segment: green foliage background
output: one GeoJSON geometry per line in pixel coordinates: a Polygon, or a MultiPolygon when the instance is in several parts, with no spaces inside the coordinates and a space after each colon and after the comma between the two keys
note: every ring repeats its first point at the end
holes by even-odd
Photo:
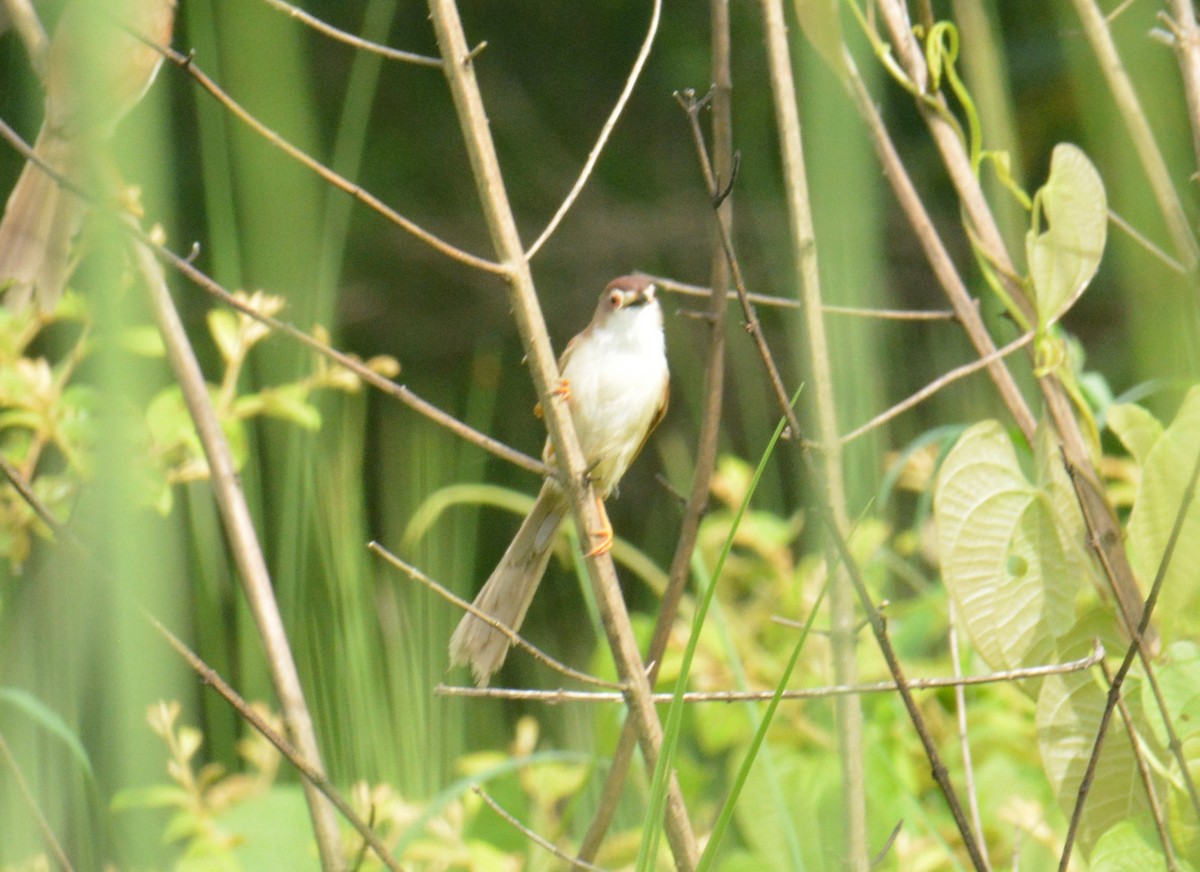
{"type": "MultiPolygon", "coordinates": [[[[516,527],[513,515],[469,494],[413,540],[405,535],[420,506],[447,486],[494,484],[531,494],[538,483],[377,393],[327,391],[311,398],[321,429],[305,429],[295,413],[246,421],[244,478],[333,781],[390,786],[375,802],[414,868],[499,868],[501,851],[529,855],[529,869],[554,865],[464,792],[468,771],[535,829],[573,845],[585,829],[620,719],[617,707],[532,705],[439,697],[454,609],[372,558],[364,544],[377,539],[464,596],[474,592],[516,527]],[[424,809],[442,828],[409,828],[424,809]],[[531,755],[523,769],[496,752],[531,755]]],[[[248,698],[272,702],[270,682],[205,482],[176,485],[170,514],[154,513],[136,486],[143,460],[127,427],[170,380],[161,360],[127,354],[107,340],[146,318],[133,294],[91,300],[99,339],[79,378],[97,390],[95,462],[70,519],[89,556],[37,539],[27,560],[0,566],[0,733],[76,867],[266,868],[256,850],[315,864],[294,775],[283,768],[269,787],[236,786],[223,806],[199,781],[194,793],[146,794],[167,781],[168,737],[183,724],[200,727],[203,744],[172,756],[184,770],[216,762],[228,772],[261,772],[238,748],[242,723],[180,663],[142,617],[143,608],[173,629],[248,698]],[[149,729],[145,711],[160,700],[180,701],[179,724],[149,729]]],[[[536,455],[544,437],[501,282],[442,257],[287,159],[170,66],[118,135],[118,161],[177,252],[200,242],[196,264],[226,286],[283,295],[286,321],[328,326],[337,348],[399,360],[401,384],[500,440],[536,455]]],[[[227,0],[182,0],[174,43],[269,127],[429,229],[471,251],[491,255],[453,109],[440,71],[388,62],[324,39],[265,5],[227,0]]],[[[713,220],[674,90],[709,87],[709,24],[703,7],[667,2],[654,54],[587,190],[533,265],[548,325],[559,347],[584,324],[605,281],[633,268],[705,285],[713,220]]],[[[649,4],[614,0],[598,4],[463,3],[468,39],[488,43],[476,62],[512,200],[527,243],[538,234],[570,186],[624,80],[648,22],[649,4]]],[[[1031,192],[1044,180],[1055,144],[1077,143],[1099,168],[1112,210],[1163,246],[1166,231],[1068,0],[933,3],[962,27],[962,64],[991,148],[1009,149],[1014,178],[1031,192]]],[[[792,21],[792,36],[826,304],[945,309],[939,290],[894,202],[849,98],[792,21]]],[[[850,515],[862,518],[854,543],[877,598],[889,600],[889,629],[910,674],[949,674],[946,598],[927,542],[928,494],[881,486],[895,450],[1004,412],[978,374],[849,446],[850,515]]],[[[805,482],[792,453],[776,452],[753,498],[692,670],[697,688],[773,687],[796,640],[770,616],[804,619],[823,581],[822,544],[804,520],[805,482]]],[[[1133,391],[1166,424],[1197,374],[1196,289],[1125,234],[1112,229],[1097,279],[1063,322],[1113,395],[1133,391]]],[[[752,772],[719,868],[840,868],[839,772],[830,702],[784,703],[752,772]]],[[[1034,704],[1014,686],[968,691],[976,785],[994,861],[1050,869],[1065,824],[1036,756],[1034,704]]],[[[751,290],[797,298],[757,5],[733,3],[734,139],[742,157],[734,197],[739,250],[751,290]]],[[[701,405],[705,329],[685,313],[701,304],[667,299],[672,411],[609,508],[617,533],[661,568],[670,562],[681,508],[656,475],[687,491],[701,405]]],[[[888,859],[891,868],[961,868],[964,860],[906,716],[892,694],[864,696],[872,849],[905,821],[888,859]]],[[[829,316],[838,413],[846,431],[972,355],[953,322],[888,322],[829,316]]],[[[696,560],[696,578],[706,579],[778,417],[753,350],[731,308],[721,473],[696,560]]],[[[842,24],[932,215],[1003,342],[1017,335],[975,269],[953,192],[908,96],[881,72],[847,14],[842,24]]],[[[1117,42],[1195,225],[1195,164],[1174,55],[1147,37],[1157,6],[1142,0],[1114,20],[1117,42]]],[[[693,818],[703,830],[716,814],[762,709],[717,703],[689,709],[678,766],[693,818]]],[[[528,637],[570,662],[612,671],[566,549],[530,612],[528,637]]],[[[424,4],[391,0],[319,2],[305,9],[351,32],[428,55],[436,51],[424,4]]],[[[0,115],[32,140],[40,115],[40,95],[19,41],[0,35],[0,115]]],[[[238,381],[244,395],[305,378],[314,363],[301,349],[276,336],[256,347],[238,381]]],[[[0,864],[20,868],[45,849],[1,760],[0,864]]],[[[803,324],[796,309],[759,311],[790,386],[806,380],[803,324]]],[[[174,276],[171,284],[212,383],[224,372],[203,292],[174,276]]],[[[605,865],[628,865],[636,852],[647,785],[637,774],[605,865]]],[[[958,775],[952,691],[921,694],[919,700],[958,775]]],[[[1021,252],[1028,217],[997,185],[989,190],[1011,248],[1021,252]]],[[[830,683],[827,646],[819,633],[808,643],[793,685],[830,683]]],[[[514,655],[497,684],[556,688],[561,679],[514,655]]],[[[626,597],[647,637],[656,602],[652,585],[625,571],[626,597]]],[[[76,280],[84,296],[115,269],[98,258],[76,280]]],[[[36,350],[58,361],[74,332],[42,336],[36,350]]],[[[865,636],[859,659],[864,681],[886,675],[865,636]]],[[[21,156],[0,148],[0,191],[17,177],[21,156]]],[[[1197,640],[1196,616],[1176,613],[1172,641],[1197,640]]],[[[1193,861],[1199,824],[1176,809],[1193,861]]],[[[1016,355],[1011,363],[1032,397],[1030,364],[1016,355]]],[[[1107,452],[1124,458],[1122,445],[1105,433],[1107,452]]]]}

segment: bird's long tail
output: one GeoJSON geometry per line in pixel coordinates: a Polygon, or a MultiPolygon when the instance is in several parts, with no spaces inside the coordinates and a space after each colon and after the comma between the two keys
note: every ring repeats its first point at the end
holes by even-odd
{"type": "MultiPolygon", "coordinates": [[[[535,504],[499,563],[474,601],[475,607],[515,631],[519,629],[547,566],[556,532],[566,513],[569,504],[559,485],[548,480],[543,486],[535,504]]],[[[451,638],[449,648],[451,665],[470,664],[477,683],[482,688],[504,662],[511,643],[508,637],[472,615],[466,614],[451,638]]]]}

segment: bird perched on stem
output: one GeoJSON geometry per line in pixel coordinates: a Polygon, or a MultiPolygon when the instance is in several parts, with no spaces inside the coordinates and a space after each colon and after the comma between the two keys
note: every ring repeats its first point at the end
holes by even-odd
{"type": "MultiPolygon", "coordinates": [[[[590,556],[611,549],[613,534],[602,502],[612,492],[667,410],[668,380],[662,313],[655,286],[646,276],[632,275],[613,279],[603,291],[591,323],[568,344],[558,364],[562,381],[554,393],[567,401],[597,497],[604,528],[589,533],[596,540],[590,556]]],[[[560,482],[547,477],[536,501],[501,560],[474,601],[474,606],[515,632],[519,629],[548,563],[556,531],[569,509],[569,500],[560,482]]],[[[450,642],[451,664],[470,664],[478,685],[484,686],[503,663],[510,645],[509,637],[470,614],[464,616],[450,642]]],[[[552,465],[553,447],[548,440],[542,457],[552,465]]]]}
{"type": "Polygon", "coordinates": [[[7,288],[5,304],[19,310],[35,299],[41,312],[54,309],[70,271],[70,245],[81,226],[85,202],[45,170],[45,166],[75,187],[92,190],[94,172],[120,119],[141,99],[154,78],[164,56],[147,42],[165,46],[170,43],[176,0],[75,0],[64,7],[50,42],[46,66],[44,119],[33,149],[38,161],[28,161],[9,197],[0,226],[0,290],[7,288]]]}

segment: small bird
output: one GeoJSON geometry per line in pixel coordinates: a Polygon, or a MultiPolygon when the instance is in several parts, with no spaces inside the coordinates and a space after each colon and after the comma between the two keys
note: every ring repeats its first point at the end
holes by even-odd
{"type": "MultiPolygon", "coordinates": [[[[89,190],[93,168],[99,163],[118,122],[146,93],[164,56],[141,39],[161,45],[170,44],[176,0],[74,0],[64,8],[49,45],[45,86],[45,114],[33,151],[40,160],[72,184],[89,190]]],[[[0,289],[8,288],[4,301],[11,309],[23,309],[34,299],[42,312],[53,310],[69,275],[70,242],[80,229],[85,203],[34,162],[28,161],[9,197],[0,226],[0,289]]]]}
{"type": "MultiPolygon", "coordinates": [[[[604,289],[590,325],[569,342],[558,363],[562,381],[554,393],[566,399],[597,496],[601,501],[610,495],[667,410],[669,387],[662,314],[655,284],[645,276],[631,275],[614,279],[604,289]]],[[[515,632],[519,629],[547,566],[555,535],[570,506],[561,484],[552,477],[545,480],[535,504],[473,604],[515,632]]],[[[483,688],[504,662],[511,640],[469,613],[463,617],[449,644],[451,665],[470,664],[478,685],[483,688]]],[[[597,541],[590,554],[599,554],[611,549],[613,535],[602,501],[599,506],[605,527],[591,534],[597,541]]],[[[553,464],[553,448],[548,439],[542,456],[548,464],[553,464]]]]}

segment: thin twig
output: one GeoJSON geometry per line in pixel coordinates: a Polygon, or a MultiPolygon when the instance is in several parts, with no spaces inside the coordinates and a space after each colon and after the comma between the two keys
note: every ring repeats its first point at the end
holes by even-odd
{"type": "MultiPolygon", "coordinates": [[[[160,263],[150,246],[135,242],[132,247],[156,324],[163,339],[169,361],[208,461],[212,489],[251,612],[266,652],[269,668],[290,738],[304,758],[315,771],[323,768],[312,722],[280,612],[275,599],[271,578],[226,437],[213,407],[204,377],[172,300],[160,263]]],[[[339,831],[332,809],[308,780],[303,785],[324,870],[342,869],[339,831]]],[[[136,223],[131,217],[121,221],[136,231],[136,223]]]]}
{"type": "Polygon", "coordinates": [[[22,498],[46,525],[56,534],[60,533],[63,529],[62,523],[56,519],[50,511],[34,492],[30,484],[21,473],[4,455],[0,453],[0,470],[22,498]]]}
{"type": "MultiPolygon", "coordinates": [[[[724,393],[727,301],[737,293],[725,293],[729,280],[729,268],[718,230],[714,230],[711,261],[711,286],[700,291],[708,299],[707,322],[709,337],[705,376],[704,402],[695,455],[692,485],[685,502],[674,554],[645,659],[652,688],[656,680],[690,573],[701,519],[708,508],[709,492],[718,452],[724,393]]],[[[731,45],[728,0],[710,0],[713,85],[712,98],[713,150],[717,175],[732,177],[731,45]]],[[[584,862],[595,858],[616,813],[636,745],[636,736],[629,721],[625,721],[614,750],[595,811],[577,855],[584,862]]],[[[717,208],[718,221],[732,223],[733,198],[727,196],[717,208]]],[[[674,283],[661,282],[661,288],[674,283]]]]}
{"type": "MultiPolygon", "coordinates": [[[[1117,707],[1125,727],[1135,761],[1163,852],[1168,872],[1175,872],[1178,866],[1170,834],[1150,769],[1134,719],[1123,694],[1118,694],[1117,707]]],[[[1107,683],[1111,685],[1112,675],[1107,663],[1102,661],[1100,666],[1107,683]]]]}
{"type": "Polygon", "coordinates": [[[193,265],[189,260],[161,246],[153,245],[159,256],[207,293],[240,312],[291,338],[354,373],[381,392],[398,400],[463,439],[514,465],[541,476],[549,475],[551,471],[543,462],[508,446],[492,437],[473,428],[414,393],[407,387],[389,379],[375,371],[353,356],[339,350],[282,320],[256,311],[193,265]]]}
{"type": "Polygon", "coordinates": [[[473,785],[472,790],[497,814],[527,838],[555,856],[572,864],[576,867],[599,872],[604,872],[603,867],[579,860],[564,852],[547,839],[531,829],[506,810],[497,802],[479,785],[473,785]]]}
{"type": "Polygon", "coordinates": [[[1110,89],[1118,111],[1131,138],[1155,199],[1169,231],[1177,257],[1190,272],[1200,261],[1200,248],[1192,231],[1182,203],[1171,179],[1170,172],[1129,76],[1124,66],[1103,13],[1093,0],[1072,0],[1087,39],[1110,89]]]}
{"type": "Polygon", "coordinates": [[[190,76],[230,112],[261,137],[325,181],[372,209],[427,245],[458,262],[495,275],[503,275],[506,270],[502,265],[470,253],[442,239],[404,216],[359,185],[349,180],[310,156],[269,128],[236,101],[196,65],[192,55],[184,55],[168,47],[148,43],[156,48],[169,60],[190,76]]]}
{"type": "MultiPolygon", "coordinates": [[[[777,365],[765,339],[754,305],[749,299],[748,294],[729,228],[719,219],[717,223],[721,244],[730,267],[730,275],[740,302],[747,332],[751,335],[768,378],[773,393],[788,422],[788,438],[796,438],[801,428],[792,408],[790,398],[777,365]]],[[[720,188],[709,157],[699,119],[704,102],[696,99],[694,92],[688,90],[683,92],[676,92],[675,97],[687,115],[700,166],[710,198],[715,202],[720,188]]]]}
{"type": "MultiPolygon", "coordinates": [[[[969,808],[982,855],[986,868],[991,868],[978,801],[967,721],[967,708],[963,684],[956,684],[954,690],[956,723],[964,776],[964,784],[969,808]]],[[[949,652],[955,678],[962,678],[962,666],[960,656],[958,638],[959,633],[957,612],[952,600],[949,609],[949,626],[948,630],[949,652]]]]}
{"type": "Polygon", "coordinates": [[[1026,345],[1036,337],[1036,331],[1029,331],[1007,345],[969,363],[948,371],[908,397],[841,437],[842,444],[846,444],[873,430],[923,401],[955,381],[988,367],[995,361],[1003,358],[1026,345]]]}
{"type": "Polygon", "coordinates": [[[621,92],[584,164],[579,176],[568,194],[542,233],[525,252],[525,257],[531,260],[555,231],[580,194],[590,175],[632,93],[650,53],[657,31],[661,14],[662,0],[653,0],[652,14],[645,37],[621,92]]]}
{"type": "MultiPolygon", "coordinates": [[[[926,321],[952,320],[956,317],[954,312],[949,310],[908,310],[844,306],[825,304],[821,309],[828,314],[884,320],[926,321]]],[[[712,288],[683,282],[666,277],[650,275],[661,290],[685,296],[707,298],[711,296],[712,288]]],[[[801,300],[749,292],[745,295],[753,303],[760,306],[795,309],[804,308],[801,300]]],[[[739,298],[737,290],[726,291],[727,299],[734,300],[739,298]]]]}
{"type": "MultiPolygon", "coordinates": [[[[1097,730],[1097,736],[1079,790],[1064,842],[1059,868],[1063,872],[1067,869],[1083,811],[1098,764],[1102,746],[1112,714],[1120,695],[1122,685],[1135,659],[1140,657],[1148,674],[1151,666],[1142,638],[1150,625],[1151,617],[1159,597],[1190,506],[1194,499],[1200,474],[1200,453],[1199,451],[1183,494],[1138,625],[1130,631],[1132,639],[1120,666],[1110,682],[1108,697],[1097,730]]],[[[1194,804],[1196,803],[1196,790],[1187,767],[1187,761],[1170,722],[1170,714],[1159,696],[1159,710],[1171,738],[1173,750],[1177,749],[1177,758],[1194,804]]],[[[1090,535],[1096,534],[1085,510],[1085,519],[1090,535]]],[[[1072,483],[1079,488],[1077,477],[1071,474],[1072,483]]],[[[1068,466],[1068,473],[1073,472],[1073,467],[1068,466]]]]}
{"type": "Polygon", "coordinates": [[[389,59],[421,66],[440,68],[443,64],[440,58],[428,56],[397,49],[367,40],[333,26],[305,11],[283,0],[262,0],[268,5],[326,36],[355,48],[389,59]]]}
{"type": "Polygon", "coordinates": [[[1167,0],[1171,11],[1171,17],[1167,18],[1164,12],[1159,12],[1160,20],[1165,20],[1174,37],[1174,46],[1180,68],[1188,110],[1189,121],[1192,137],[1196,170],[1200,172],[1200,32],[1193,0],[1167,0]]]}
{"type": "Polygon", "coordinates": [[[1108,218],[1116,227],[1124,232],[1139,245],[1160,261],[1169,269],[1179,275],[1186,275],[1187,271],[1184,265],[1168,254],[1121,216],[1110,208],[1108,212],[1108,218]]]}
{"type": "Polygon", "coordinates": [[[412,565],[400,558],[376,541],[368,542],[367,548],[442,598],[469,613],[508,638],[511,644],[524,650],[556,672],[584,683],[620,690],[622,686],[576,670],[537,648],[509,627],[455,594],[412,565]]]}
{"type": "MultiPolygon", "coordinates": [[[[381,375],[353,356],[339,350],[286,322],[255,310],[194,265],[191,258],[178,255],[155,240],[135,225],[120,224],[122,228],[144,244],[150,246],[156,255],[205,291],[229,306],[302,344],[356,374],[367,383],[486,451],[521,468],[543,477],[552,472],[542,461],[518,451],[462,422],[420,397],[408,388],[381,375]]],[[[123,211],[90,192],[79,187],[40,160],[29,145],[8,125],[0,118],[0,135],[27,159],[33,161],[60,185],[93,206],[123,211]]]]}
{"type": "MultiPolygon", "coordinates": [[[[988,673],[983,675],[938,677],[906,679],[906,686],[912,690],[930,690],[967,687],[1019,681],[1086,670],[1100,663],[1106,654],[1097,641],[1089,656],[1059,664],[1050,664],[988,673]]],[[[481,688],[473,686],[455,686],[440,684],[434,690],[439,695],[459,697],[489,697],[535,701],[553,704],[571,702],[594,703],[622,702],[623,696],[617,692],[553,689],[481,688]]],[[[897,681],[888,681],[784,690],[780,699],[789,700],[807,700],[895,692],[898,688],[897,681]]],[[[688,703],[735,703],[768,701],[774,696],[774,690],[721,690],[717,691],[689,691],[684,693],[683,700],[688,703]]],[[[656,692],[653,696],[654,703],[669,704],[674,696],[672,692],[656,692]]]]}
{"type": "Polygon", "coordinates": [[[146,619],[187,663],[205,684],[211,687],[248,723],[273,745],[291,764],[308,784],[312,785],[323,794],[354,828],[386,867],[397,872],[401,872],[402,868],[368,823],[363,820],[322,771],[312,766],[306,757],[288,739],[281,735],[230,685],[221,676],[163,624],[149,613],[143,613],[146,619]]]}
{"type": "Polygon", "coordinates": [[[4,737],[0,733],[0,751],[10,768],[19,793],[29,809],[35,820],[44,840],[59,866],[66,872],[74,872],[74,867],[39,806],[37,799],[24,776],[17,761],[4,737]]]}
{"type": "MultiPolygon", "coordinates": [[[[507,272],[509,298],[537,392],[543,401],[544,417],[578,530],[600,529],[600,509],[587,474],[587,466],[568,407],[554,392],[560,376],[505,185],[455,0],[429,0],[430,11],[450,88],[492,243],[507,272]]],[[[619,677],[624,682],[630,718],[635,723],[644,761],[651,774],[656,768],[663,738],[662,727],[650,698],[650,689],[610,554],[590,555],[584,560],[619,677]]],[[[694,869],[699,852],[677,777],[670,773],[664,825],[678,871],[694,869]]]]}

